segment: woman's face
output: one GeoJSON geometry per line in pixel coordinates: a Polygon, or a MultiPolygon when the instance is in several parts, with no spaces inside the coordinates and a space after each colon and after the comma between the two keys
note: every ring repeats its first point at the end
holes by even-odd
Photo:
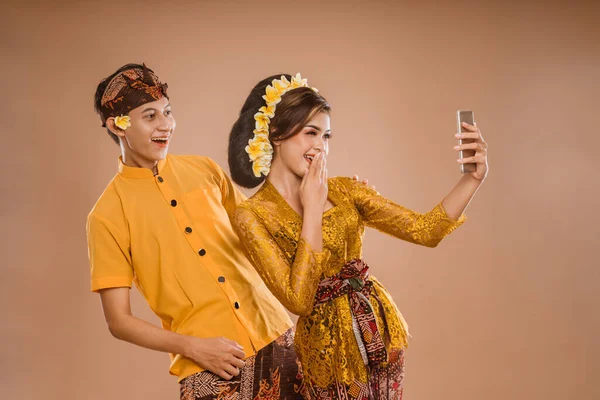
{"type": "Polygon", "coordinates": [[[108,118],[107,125],[111,131],[120,137],[125,159],[127,164],[133,166],[151,168],[160,160],[166,158],[171,139],[176,126],[176,122],[172,114],[169,100],[165,97],[153,102],[147,103],[130,111],[129,114],[131,125],[125,130],[118,129],[114,124],[114,118],[108,118]]]}
{"type": "Polygon", "coordinates": [[[275,150],[273,166],[277,167],[278,165],[290,171],[300,178],[304,176],[305,171],[309,168],[313,158],[320,152],[323,152],[327,157],[329,149],[329,139],[331,138],[330,119],[329,113],[321,112],[312,118],[297,134],[290,138],[275,143],[275,150]]]}

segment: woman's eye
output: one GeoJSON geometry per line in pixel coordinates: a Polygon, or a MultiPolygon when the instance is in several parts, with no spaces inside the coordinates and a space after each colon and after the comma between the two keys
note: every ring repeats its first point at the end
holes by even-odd
{"type": "Polygon", "coordinates": [[[166,112],[165,110],[165,115],[169,116],[170,114],[171,116],[172,112],[171,110],[167,110],[166,112]]]}
{"type": "Polygon", "coordinates": [[[328,133],[324,135],[324,138],[328,140],[331,138],[331,134],[328,133]]]}
{"type": "Polygon", "coordinates": [[[148,119],[153,119],[155,115],[154,114],[150,114],[145,117],[148,119]]]}
{"type": "Polygon", "coordinates": [[[316,135],[316,132],[314,131],[308,131],[307,134],[310,135],[316,135]]]}

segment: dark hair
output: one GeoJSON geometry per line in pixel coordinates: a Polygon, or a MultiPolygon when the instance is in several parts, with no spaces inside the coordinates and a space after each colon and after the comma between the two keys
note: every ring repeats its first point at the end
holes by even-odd
{"type": "MultiPolygon", "coordinates": [[[[112,74],[104,79],[98,84],[94,97],[94,108],[96,112],[100,117],[104,127],[104,123],[103,116],[101,110],[101,101],[107,86],[114,77],[120,73],[127,70],[132,69],[143,69],[143,65],[139,64],[131,63],[122,66],[112,74]]],[[[112,140],[119,145],[119,137],[113,133],[107,127],[107,131],[112,140]]]]}
{"type": "MultiPolygon", "coordinates": [[[[238,120],[234,123],[229,136],[228,160],[231,176],[234,182],[245,188],[254,188],[265,180],[265,176],[255,177],[249,157],[245,150],[249,140],[254,137],[255,122],[254,116],[262,106],[266,106],[265,100],[261,97],[266,93],[266,87],[271,84],[273,80],[281,78],[282,74],[278,74],[264,79],[254,86],[241,109],[238,120]]],[[[281,100],[276,106],[275,114],[269,125],[269,138],[271,142],[287,139],[295,135],[316,115],[321,112],[330,112],[331,108],[328,102],[321,94],[307,87],[299,87],[282,95],[281,100]]],[[[290,81],[291,75],[283,74],[290,81]]]]}

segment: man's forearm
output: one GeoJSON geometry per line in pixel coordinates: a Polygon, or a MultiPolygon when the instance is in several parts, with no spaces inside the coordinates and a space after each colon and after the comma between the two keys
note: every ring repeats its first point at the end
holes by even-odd
{"type": "Polygon", "coordinates": [[[183,335],[163,329],[132,315],[120,317],[113,321],[108,321],[109,330],[114,337],[121,340],[146,348],[158,351],[187,356],[189,345],[189,336],[183,335]]]}

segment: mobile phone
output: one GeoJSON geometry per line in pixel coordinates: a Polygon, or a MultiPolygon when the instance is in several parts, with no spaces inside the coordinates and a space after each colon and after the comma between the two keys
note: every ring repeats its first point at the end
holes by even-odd
{"type": "MultiPolygon", "coordinates": [[[[458,132],[464,132],[468,131],[462,126],[463,121],[467,123],[467,124],[474,125],[474,115],[473,111],[469,111],[457,110],[457,126],[458,132]]],[[[476,171],[476,163],[469,163],[460,165],[461,173],[468,173],[476,171]]],[[[471,157],[475,156],[475,150],[461,150],[459,156],[460,159],[471,157]]],[[[471,143],[476,141],[473,139],[459,139],[459,145],[471,143]]]]}

